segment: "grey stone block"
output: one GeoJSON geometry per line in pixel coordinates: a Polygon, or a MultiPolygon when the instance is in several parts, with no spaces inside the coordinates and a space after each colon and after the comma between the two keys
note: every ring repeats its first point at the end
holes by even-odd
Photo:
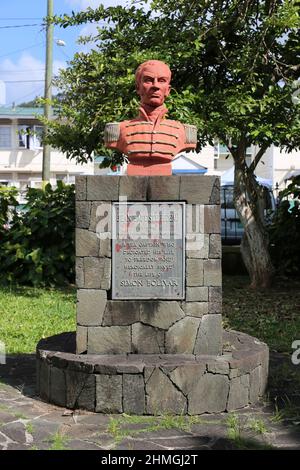
{"type": "Polygon", "coordinates": [[[170,201],[175,200],[173,201],[179,200],[180,180],[180,176],[163,176],[149,177],[148,201],[159,201],[163,200],[170,201]]]}
{"type": "Polygon", "coordinates": [[[76,256],[80,257],[91,256],[98,256],[99,252],[100,245],[99,240],[96,233],[83,229],[76,229],[75,234],[76,232],[76,256]]]}
{"type": "Polygon", "coordinates": [[[210,201],[210,204],[220,204],[220,177],[216,177],[216,178],[213,185],[210,201]]]}
{"type": "Polygon", "coordinates": [[[87,190],[86,184],[87,178],[87,177],[83,175],[79,175],[75,177],[75,189],[76,199],[77,201],[82,200],[86,200],[87,190]]]}
{"type": "Polygon", "coordinates": [[[199,234],[186,235],[186,254],[187,258],[206,259],[208,258],[209,254],[209,235],[207,234],[201,234],[197,233],[199,234]]]}
{"type": "Polygon", "coordinates": [[[204,229],[205,233],[210,234],[220,234],[221,228],[221,216],[220,205],[205,205],[204,208],[204,229]]]}
{"type": "Polygon", "coordinates": [[[227,377],[223,375],[207,373],[200,378],[198,385],[199,386],[194,388],[189,395],[188,400],[189,405],[188,412],[190,415],[206,413],[218,413],[226,410],[226,406],[229,387],[229,381],[227,377]]]}
{"type": "Polygon", "coordinates": [[[222,275],[221,260],[217,259],[212,259],[208,260],[204,260],[204,285],[209,286],[221,286],[222,284],[222,275]]]}
{"type": "Polygon", "coordinates": [[[50,367],[47,365],[45,360],[40,360],[39,373],[39,393],[41,398],[46,400],[49,398],[50,394],[50,367]]]}
{"type": "Polygon", "coordinates": [[[112,246],[111,233],[109,232],[104,232],[106,233],[102,233],[102,237],[106,236],[106,238],[101,238],[100,241],[100,249],[99,253],[100,257],[104,257],[111,258],[111,244],[112,246]]]}
{"type": "Polygon", "coordinates": [[[147,201],[147,195],[148,177],[140,176],[124,176],[126,175],[120,177],[120,181],[119,194],[121,196],[127,196],[128,201],[147,201]]]}
{"type": "Polygon", "coordinates": [[[83,288],[84,286],[84,275],[83,262],[84,258],[82,258],[76,257],[76,284],[77,288],[83,288]]]}
{"type": "Polygon", "coordinates": [[[209,301],[212,302],[221,303],[222,301],[222,287],[209,287],[209,301]]]}
{"type": "Polygon", "coordinates": [[[115,326],[130,325],[136,322],[140,321],[140,305],[138,301],[121,301],[109,300],[107,302],[102,325],[105,326],[115,326]]]}
{"type": "Polygon", "coordinates": [[[113,200],[117,201],[119,196],[119,182],[120,176],[110,176],[104,175],[106,176],[87,176],[87,200],[98,201],[113,201],[113,200]]]}
{"type": "Polygon", "coordinates": [[[229,364],[221,357],[214,359],[214,360],[207,363],[207,371],[216,374],[229,374],[229,364]]]}
{"type": "Polygon", "coordinates": [[[204,209],[205,205],[200,203],[196,204],[187,204],[186,207],[186,233],[191,234],[204,234],[204,209]]]}
{"type": "Polygon", "coordinates": [[[109,290],[111,285],[111,260],[108,258],[86,257],[84,259],[84,277],[85,281],[84,286],[86,288],[93,288],[98,289],[109,290]]]}
{"type": "Polygon", "coordinates": [[[123,413],[122,402],[122,375],[96,375],[96,412],[109,413],[123,413]]]}
{"type": "Polygon", "coordinates": [[[164,353],[164,331],[158,329],[141,323],[134,323],[132,326],[132,352],[140,354],[155,354],[164,353]]]}
{"type": "Polygon", "coordinates": [[[267,389],[268,382],[269,362],[269,350],[267,346],[262,354],[261,367],[262,367],[261,376],[261,386],[260,390],[259,395],[262,396],[264,395],[267,389]]]}
{"type": "Polygon", "coordinates": [[[165,347],[165,352],[168,354],[192,354],[194,350],[196,337],[200,322],[200,319],[192,317],[185,317],[176,323],[166,332],[165,347]]]}
{"type": "Polygon", "coordinates": [[[90,327],[88,330],[88,354],[122,354],[131,352],[131,341],[130,326],[112,326],[110,327],[90,327]]]}
{"type": "Polygon", "coordinates": [[[158,414],[168,413],[183,414],[186,412],[187,404],[186,399],[182,393],[178,391],[171,381],[159,368],[155,368],[147,382],[146,387],[146,414],[158,414]]]}
{"type": "Polygon", "coordinates": [[[217,234],[212,234],[210,235],[209,248],[209,257],[212,258],[221,258],[222,254],[221,237],[221,235],[217,234]]]}
{"type": "Polygon", "coordinates": [[[98,201],[91,203],[91,210],[89,230],[97,233],[99,238],[99,234],[111,233],[111,223],[112,209],[112,205],[110,201],[98,201]]]}
{"type": "Polygon", "coordinates": [[[106,291],[102,290],[86,289],[79,289],[77,292],[77,323],[82,326],[101,325],[106,304],[106,291]]]}
{"type": "Polygon", "coordinates": [[[195,389],[199,389],[199,382],[202,376],[205,372],[205,364],[201,364],[197,363],[198,364],[190,364],[177,367],[170,374],[170,378],[183,393],[184,395],[188,395],[195,389]]]}
{"type": "Polygon", "coordinates": [[[203,274],[203,260],[199,259],[187,259],[186,262],[186,285],[189,286],[203,286],[204,275],[203,274]]]}
{"type": "Polygon", "coordinates": [[[227,410],[229,411],[241,408],[245,406],[249,403],[249,393],[250,385],[249,374],[245,375],[235,378],[230,381],[230,387],[228,399],[227,410]]]}
{"type": "Polygon", "coordinates": [[[250,403],[256,403],[260,395],[261,381],[261,374],[262,370],[261,366],[259,366],[250,372],[250,392],[249,399],[250,403]]]}
{"type": "Polygon", "coordinates": [[[86,352],[87,350],[87,327],[84,327],[77,325],[76,338],[76,354],[81,354],[86,352]]]}
{"type": "Polygon", "coordinates": [[[145,412],[145,388],[143,376],[142,374],[123,374],[123,403],[124,413],[133,414],[143,415],[145,412]]]}
{"type": "Polygon", "coordinates": [[[238,369],[230,369],[229,372],[229,378],[232,379],[240,376],[241,375],[241,371],[238,369]]]}
{"type": "Polygon", "coordinates": [[[187,287],[186,292],[186,302],[204,302],[208,301],[208,288],[206,287],[187,287]]]}
{"type": "Polygon", "coordinates": [[[95,409],[95,374],[94,376],[93,374],[88,376],[84,384],[84,386],[80,393],[78,397],[77,404],[78,402],[78,408],[85,409],[89,411],[94,411],[95,409]]]}
{"type": "Polygon", "coordinates": [[[208,313],[208,302],[203,301],[205,302],[184,302],[182,306],[182,307],[186,314],[187,315],[201,318],[204,315],[208,313]]]}
{"type": "Polygon", "coordinates": [[[75,224],[76,228],[89,229],[90,219],[91,203],[86,201],[78,201],[76,202],[75,215],[75,224]]]}
{"type": "Polygon", "coordinates": [[[55,367],[51,367],[50,390],[50,401],[55,404],[61,406],[65,407],[66,405],[66,385],[65,374],[64,370],[55,367]]]}
{"type": "Polygon", "coordinates": [[[185,316],[178,302],[174,301],[146,301],[140,302],[141,310],[140,317],[140,321],[148,325],[162,329],[168,329],[176,322],[185,316]]]}
{"type": "Polygon", "coordinates": [[[40,363],[41,361],[39,356],[39,352],[37,352],[36,357],[36,394],[39,395],[40,395],[40,363]]]}
{"type": "Polygon", "coordinates": [[[66,375],[66,389],[67,393],[66,404],[67,407],[72,409],[77,408],[81,408],[86,409],[90,411],[94,411],[95,407],[95,375],[91,374],[87,374],[67,369],[65,373],[66,375]]]}
{"type": "Polygon", "coordinates": [[[180,200],[186,200],[188,203],[193,204],[197,203],[200,204],[216,204],[219,202],[218,198],[217,189],[219,186],[219,178],[215,176],[210,176],[188,175],[186,176],[181,176],[180,191],[180,200]]]}
{"type": "Polygon", "coordinates": [[[222,313],[222,303],[214,302],[209,302],[208,305],[208,313],[216,314],[218,313],[222,313]]]}
{"type": "Polygon", "coordinates": [[[218,314],[209,314],[202,317],[196,340],[194,354],[206,354],[217,355],[221,353],[222,349],[222,316],[218,314]]]}

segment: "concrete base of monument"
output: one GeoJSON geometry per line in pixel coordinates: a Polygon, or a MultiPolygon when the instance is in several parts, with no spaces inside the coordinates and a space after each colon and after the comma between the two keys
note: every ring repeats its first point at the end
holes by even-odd
{"type": "Polygon", "coordinates": [[[79,408],[102,413],[124,413],[140,415],[181,414],[195,415],[205,413],[216,413],[238,409],[257,402],[266,390],[268,371],[269,353],[267,345],[248,335],[234,331],[223,331],[223,354],[219,356],[180,354],[143,355],[139,354],[115,355],[75,355],[75,333],[65,333],[41,340],[37,347],[37,389],[41,398],[54,404],[72,409],[79,408]]]}

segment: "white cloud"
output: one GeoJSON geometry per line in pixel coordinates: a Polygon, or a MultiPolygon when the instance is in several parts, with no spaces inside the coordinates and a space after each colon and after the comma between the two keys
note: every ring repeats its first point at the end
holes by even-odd
{"type": "MultiPolygon", "coordinates": [[[[113,6],[125,6],[130,4],[132,0],[65,0],[66,4],[78,11],[84,10],[90,7],[95,9],[102,4],[106,7],[113,6]]],[[[94,24],[93,23],[87,24],[79,31],[79,36],[93,36],[97,35],[97,26],[99,26],[101,22],[94,24]]],[[[80,46],[79,51],[86,52],[90,50],[92,46],[91,44],[86,44],[88,45],[80,46]]]]}
{"type": "MultiPolygon", "coordinates": [[[[0,79],[6,82],[6,104],[19,103],[29,101],[33,99],[37,96],[42,96],[44,93],[44,73],[45,64],[28,53],[24,53],[18,61],[14,62],[10,59],[6,59],[0,62],[0,79]],[[19,83],[8,83],[16,80],[19,83]]],[[[66,62],[54,60],[53,65],[53,73],[57,75],[59,68],[66,68],[66,62]]],[[[54,88],[54,94],[56,91],[54,88]]]]}

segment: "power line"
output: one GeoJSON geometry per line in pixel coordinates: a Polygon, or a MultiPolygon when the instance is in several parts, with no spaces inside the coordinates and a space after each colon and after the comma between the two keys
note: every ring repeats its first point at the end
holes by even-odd
{"type": "Polygon", "coordinates": [[[13,81],[7,80],[2,80],[3,82],[8,83],[29,83],[38,82],[42,82],[45,80],[11,80],[13,81]]]}
{"type": "Polygon", "coordinates": [[[11,55],[15,53],[22,52],[22,51],[37,47],[45,44],[45,42],[37,44],[30,46],[29,46],[25,48],[20,49],[12,51],[8,53],[1,55],[0,58],[11,55]]]}
{"type": "Polygon", "coordinates": [[[30,17],[32,18],[25,17],[21,18],[21,17],[16,18],[17,17],[13,18],[0,18],[0,21],[10,21],[17,20],[15,21],[32,20],[43,20],[43,18],[41,17],[30,17]]]}
{"type": "Polygon", "coordinates": [[[0,69],[0,74],[3,73],[25,73],[38,72],[45,71],[45,68],[41,69],[34,69],[18,70],[12,70],[14,69],[6,70],[0,69]]]}
{"type": "Polygon", "coordinates": [[[40,23],[36,23],[32,24],[16,25],[12,25],[0,26],[0,29],[17,28],[28,27],[42,26],[42,24],[40,23]]]}
{"type": "Polygon", "coordinates": [[[31,95],[36,94],[40,94],[38,93],[43,92],[43,87],[40,87],[36,89],[16,99],[10,103],[9,102],[8,106],[13,105],[13,104],[21,101],[25,98],[26,98],[31,95]]]}

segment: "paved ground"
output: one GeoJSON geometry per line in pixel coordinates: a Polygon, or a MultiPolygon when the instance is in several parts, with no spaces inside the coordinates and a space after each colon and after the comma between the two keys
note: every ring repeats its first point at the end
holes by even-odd
{"type": "Polygon", "coordinates": [[[146,417],[132,417],[121,415],[110,416],[82,411],[72,411],[45,403],[35,396],[35,355],[8,356],[6,365],[0,365],[0,450],[33,449],[53,449],[138,450],[170,450],[174,449],[187,450],[216,449],[300,449],[300,416],[298,412],[300,408],[300,366],[292,366],[289,358],[273,353],[271,362],[270,403],[262,403],[258,406],[236,412],[185,418],[181,417],[174,418],[166,416],[160,418],[146,417]],[[277,408],[276,403],[280,406],[284,403],[282,410],[277,408]],[[274,396],[278,398],[274,406],[274,396]],[[284,380],[279,379],[283,373],[284,380]]]}

